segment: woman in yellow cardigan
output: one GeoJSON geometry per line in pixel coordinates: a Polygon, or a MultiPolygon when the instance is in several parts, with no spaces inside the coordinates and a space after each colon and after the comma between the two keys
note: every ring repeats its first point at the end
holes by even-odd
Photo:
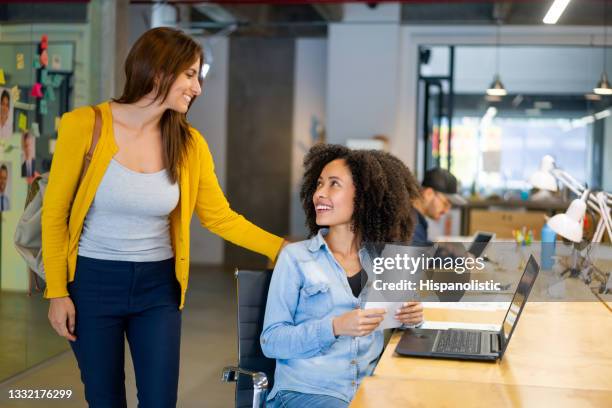
{"type": "Polygon", "coordinates": [[[218,184],[210,151],[204,139],[186,120],[186,112],[201,91],[202,48],[183,32],[169,28],[158,28],[147,31],[133,46],[125,62],[126,84],[121,98],[98,105],[102,116],[102,131],[88,171],[79,187],[79,178],[85,156],[91,145],[94,111],[90,108],[78,108],[62,117],[42,214],[43,261],[47,279],[46,297],[50,299],[49,319],[56,332],[69,340],[78,362],[89,407],[125,407],[124,364],[124,337],[128,339],[134,364],[140,407],[175,407],[177,399],[181,314],[188,282],[190,221],[194,209],[204,227],[236,244],[275,259],[284,240],[259,228],[232,211],[218,184]]]}

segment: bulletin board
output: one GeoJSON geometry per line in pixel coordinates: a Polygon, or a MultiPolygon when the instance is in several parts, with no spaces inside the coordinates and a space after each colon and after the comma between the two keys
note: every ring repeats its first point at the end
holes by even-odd
{"type": "Polygon", "coordinates": [[[75,44],[71,42],[54,42],[52,38],[44,35],[32,42],[0,42],[0,289],[13,290],[26,290],[28,285],[28,278],[25,265],[13,247],[13,236],[18,219],[22,214],[29,185],[36,176],[49,171],[60,116],[73,107],[73,75],[75,62],[75,44]]]}

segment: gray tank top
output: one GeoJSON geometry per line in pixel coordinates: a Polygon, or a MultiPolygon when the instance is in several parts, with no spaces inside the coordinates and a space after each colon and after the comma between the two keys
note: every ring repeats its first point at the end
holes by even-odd
{"type": "Polygon", "coordinates": [[[169,230],[169,215],[179,202],[179,188],[177,183],[171,185],[166,169],[155,173],[139,173],[129,169],[112,159],[99,186],[92,204],[85,219],[82,233],[80,237],[78,255],[97,259],[142,262],[165,260],[174,257],[169,230]]]}

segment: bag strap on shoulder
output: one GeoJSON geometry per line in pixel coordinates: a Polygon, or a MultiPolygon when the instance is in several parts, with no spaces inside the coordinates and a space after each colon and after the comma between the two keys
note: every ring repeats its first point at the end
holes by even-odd
{"type": "Polygon", "coordinates": [[[88,169],[92,159],[93,155],[101,134],[102,120],[100,109],[96,106],[92,105],[95,115],[91,146],[88,152],[85,157],[81,174],[79,181],[79,186],[83,179],[88,169]]]}

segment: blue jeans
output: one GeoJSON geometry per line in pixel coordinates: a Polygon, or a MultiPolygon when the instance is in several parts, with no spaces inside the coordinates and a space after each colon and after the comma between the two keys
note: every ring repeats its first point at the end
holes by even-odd
{"type": "Polygon", "coordinates": [[[275,398],[267,403],[266,408],[302,408],[306,407],[311,408],[347,408],[349,404],[343,400],[331,396],[318,394],[307,394],[298,392],[281,390],[276,394],[275,398]]]}
{"type": "Polygon", "coordinates": [[[75,279],[67,286],[76,310],[76,341],[70,343],[78,362],[85,391],[85,396],[90,408],[126,408],[124,365],[125,337],[129,344],[134,367],[140,408],[167,408],[176,406],[178,385],[181,314],[179,309],[180,287],[174,273],[174,259],[155,262],[132,262],[101,260],[78,256],[75,279]]]}

